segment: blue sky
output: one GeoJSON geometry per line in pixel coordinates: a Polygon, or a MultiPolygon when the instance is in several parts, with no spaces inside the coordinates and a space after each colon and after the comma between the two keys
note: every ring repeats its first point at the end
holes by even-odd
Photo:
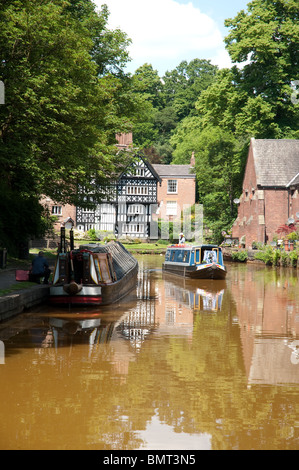
{"type": "Polygon", "coordinates": [[[126,71],[134,73],[137,68],[146,63],[151,64],[158,72],[161,77],[169,70],[173,70],[183,60],[191,61],[196,58],[209,60],[220,68],[225,67],[230,67],[231,63],[223,41],[228,32],[224,25],[224,19],[234,17],[241,9],[247,9],[248,0],[116,0],[93,0],[98,7],[105,3],[110,11],[109,26],[113,29],[118,28],[127,33],[128,37],[133,41],[129,51],[132,59],[126,71]]]}

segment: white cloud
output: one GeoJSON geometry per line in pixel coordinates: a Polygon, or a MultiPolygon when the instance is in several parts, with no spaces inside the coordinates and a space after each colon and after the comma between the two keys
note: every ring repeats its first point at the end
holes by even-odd
{"type": "Polygon", "coordinates": [[[112,29],[119,28],[126,33],[133,42],[129,50],[132,59],[131,72],[145,63],[151,63],[162,75],[167,70],[173,69],[183,60],[189,61],[195,58],[210,59],[216,64],[222,67],[224,62],[228,66],[227,57],[225,51],[221,32],[214,20],[202,12],[190,2],[186,4],[181,4],[174,0],[94,0],[97,5],[107,4],[110,14],[108,26],[112,29]]]}

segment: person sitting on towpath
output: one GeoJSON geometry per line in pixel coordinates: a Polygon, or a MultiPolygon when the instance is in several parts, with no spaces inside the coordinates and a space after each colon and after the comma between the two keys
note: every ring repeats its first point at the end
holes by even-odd
{"type": "Polygon", "coordinates": [[[41,277],[42,278],[44,278],[44,284],[48,284],[49,278],[51,271],[49,268],[49,266],[48,262],[44,256],[44,252],[40,251],[37,257],[34,258],[32,262],[32,266],[31,277],[32,281],[37,283],[40,284],[41,277]]]}

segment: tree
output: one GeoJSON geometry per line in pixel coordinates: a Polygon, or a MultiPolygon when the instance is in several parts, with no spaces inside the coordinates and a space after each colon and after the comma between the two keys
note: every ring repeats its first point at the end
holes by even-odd
{"type": "Polygon", "coordinates": [[[0,106],[0,168],[3,194],[10,194],[12,212],[8,218],[2,220],[6,198],[0,201],[1,227],[0,240],[4,243],[34,234],[39,229],[37,221],[41,212],[37,204],[40,195],[44,194],[59,202],[81,203],[78,185],[91,187],[95,181],[103,182],[113,170],[116,159],[113,154],[116,132],[127,127],[130,116],[124,112],[131,113],[136,99],[127,100],[130,104],[118,104],[121,94],[128,94],[128,86],[119,77],[119,69],[113,74],[108,72],[124,62],[126,55],[119,52],[128,45],[124,35],[106,30],[107,8],[96,14],[93,3],[88,0],[65,2],[45,0],[11,0],[0,5],[1,50],[0,79],[5,83],[5,105],[0,106]],[[9,230],[31,207],[37,216],[31,218],[29,226],[22,224],[13,239],[8,237],[9,230]]]}
{"type": "Polygon", "coordinates": [[[235,18],[226,20],[225,25],[231,29],[225,40],[227,48],[233,62],[238,63],[245,63],[242,69],[240,85],[248,94],[249,98],[259,97],[271,106],[274,117],[273,121],[278,125],[281,131],[280,137],[286,136],[292,130],[298,131],[299,116],[298,107],[292,104],[291,96],[293,92],[291,83],[298,78],[299,72],[299,13],[297,0],[255,0],[248,4],[248,11],[241,10],[235,18]]]}
{"type": "MultiPolygon", "coordinates": [[[[193,150],[195,154],[196,167],[195,166],[199,197],[199,202],[203,204],[204,208],[204,222],[213,232],[214,240],[218,242],[221,240],[221,231],[230,229],[232,221],[237,216],[237,210],[233,202],[240,192],[240,174],[241,170],[240,145],[231,132],[218,127],[211,126],[203,129],[199,132],[194,131],[196,127],[190,130],[190,134],[185,133],[183,141],[178,146],[175,152],[176,157],[174,163],[187,163],[193,150]]],[[[192,123],[196,124],[194,118],[192,123]]]]}
{"type": "Polygon", "coordinates": [[[145,64],[136,71],[133,77],[134,80],[133,85],[136,94],[142,96],[152,108],[148,107],[148,113],[144,115],[145,120],[134,123],[134,140],[150,157],[152,161],[162,161],[168,164],[171,160],[172,148],[170,140],[178,125],[184,118],[195,113],[195,103],[200,95],[213,81],[216,75],[217,67],[212,65],[206,60],[195,59],[189,63],[183,60],[173,71],[166,72],[165,76],[160,78],[157,71],[153,69],[151,65],[145,64]]]}
{"type": "Polygon", "coordinates": [[[225,21],[230,31],[225,41],[233,62],[239,65],[219,71],[211,85],[201,93],[195,105],[197,113],[182,120],[171,137],[171,143],[174,148],[174,163],[185,163],[189,160],[191,151],[196,151],[197,169],[200,196],[204,204],[204,212],[210,228],[216,230],[215,235],[219,234],[222,225],[225,230],[233,221],[235,210],[232,201],[240,190],[251,137],[268,139],[289,138],[298,138],[299,111],[298,101],[290,98],[294,93],[294,81],[298,75],[298,45],[299,41],[298,4],[295,0],[279,0],[275,1],[255,0],[248,4],[248,12],[242,10],[235,18],[225,21]]]}
{"type": "Polygon", "coordinates": [[[194,106],[201,93],[213,82],[217,71],[217,66],[212,65],[209,60],[194,59],[189,63],[186,61],[182,61],[177,68],[169,72],[166,72],[163,81],[165,84],[164,89],[165,101],[167,106],[172,106],[180,121],[194,110],[194,106]]]}

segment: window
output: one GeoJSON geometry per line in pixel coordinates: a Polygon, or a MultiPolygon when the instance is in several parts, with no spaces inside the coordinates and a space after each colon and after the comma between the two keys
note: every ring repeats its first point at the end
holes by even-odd
{"type": "Polygon", "coordinates": [[[168,180],[168,187],[167,192],[170,194],[177,194],[177,180],[168,180]]]}
{"type": "Polygon", "coordinates": [[[130,205],[128,208],[128,214],[132,215],[139,214],[143,214],[145,213],[144,208],[145,210],[144,206],[140,205],[130,205]]]}
{"type": "Polygon", "coordinates": [[[166,211],[166,215],[170,216],[171,215],[177,215],[177,202],[175,201],[167,201],[166,211]]]}
{"type": "Polygon", "coordinates": [[[142,224],[123,224],[123,233],[137,234],[145,232],[144,231],[144,225],[142,224]]]}
{"type": "Polygon", "coordinates": [[[62,215],[62,206],[52,206],[52,214],[55,215],[62,215]]]}
{"type": "Polygon", "coordinates": [[[148,195],[148,187],[146,186],[127,186],[127,194],[130,195],[148,195]]]}
{"type": "Polygon", "coordinates": [[[145,171],[145,169],[143,168],[136,168],[136,176],[143,177],[144,177],[145,171]]]}

